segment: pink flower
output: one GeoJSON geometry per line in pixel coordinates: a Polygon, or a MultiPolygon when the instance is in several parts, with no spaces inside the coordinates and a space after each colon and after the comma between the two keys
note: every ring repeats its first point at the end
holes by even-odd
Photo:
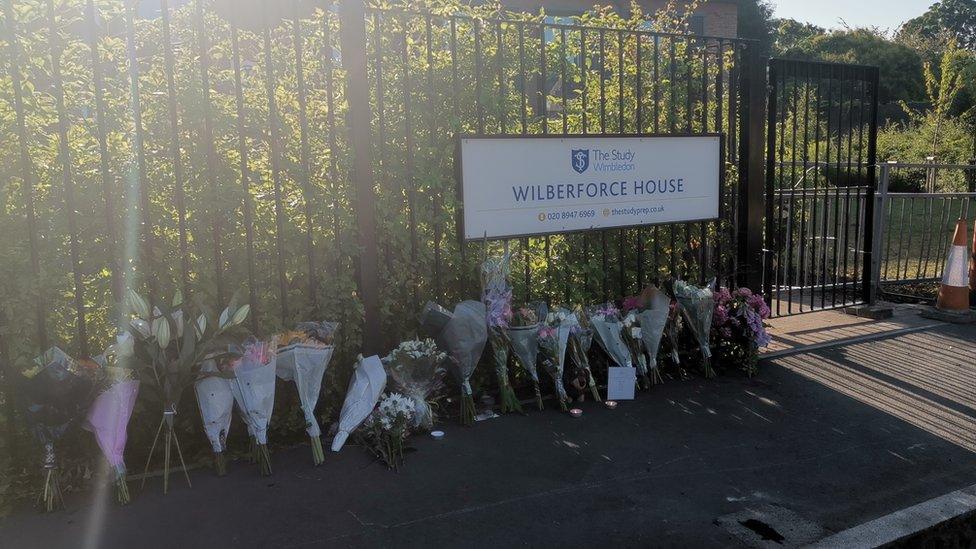
{"type": "Polygon", "coordinates": [[[739,297],[743,297],[747,298],[753,295],[750,289],[746,287],[739,287],[741,288],[737,289],[736,294],[739,297]]]}
{"type": "Polygon", "coordinates": [[[732,300],[732,295],[727,287],[721,287],[714,293],[714,299],[716,303],[723,305],[732,300]]]}
{"type": "Polygon", "coordinates": [[[634,295],[628,297],[623,300],[622,307],[623,311],[628,311],[639,308],[641,305],[641,300],[640,296],[634,295]]]}
{"type": "Polygon", "coordinates": [[[729,317],[727,308],[723,305],[716,305],[713,315],[713,325],[718,327],[723,326],[728,323],[729,317]]]}
{"type": "Polygon", "coordinates": [[[554,338],[556,334],[556,329],[548,326],[544,326],[538,331],[538,336],[542,339],[554,338]]]}

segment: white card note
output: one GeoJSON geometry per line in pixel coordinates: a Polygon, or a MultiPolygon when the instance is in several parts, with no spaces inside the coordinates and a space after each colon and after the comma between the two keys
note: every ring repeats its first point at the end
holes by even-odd
{"type": "Polygon", "coordinates": [[[633,400],[635,397],[636,373],[636,368],[632,367],[608,367],[607,400],[633,400]]]}

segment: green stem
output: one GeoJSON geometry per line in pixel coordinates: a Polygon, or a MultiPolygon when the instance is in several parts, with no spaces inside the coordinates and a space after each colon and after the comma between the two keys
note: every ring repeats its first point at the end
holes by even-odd
{"type": "Polygon", "coordinates": [[[544,407],[540,389],[538,382],[534,382],[534,389],[535,397],[538,409],[540,411],[544,410],[544,407]]]}
{"type": "Polygon", "coordinates": [[[472,395],[462,394],[461,401],[461,417],[460,421],[462,426],[471,426],[474,422],[475,409],[472,395]]]}
{"type": "Polygon", "coordinates": [[[587,368],[588,380],[588,384],[595,402],[600,402],[601,400],[598,389],[597,385],[591,371],[587,368]]]}
{"type": "Polygon", "coordinates": [[[226,458],[224,452],[216,452],[214,455],[215,470],[217,475],[221,477],[226,475],[226,458]]]}
{"type": "Polygon", "coordinates": [[[321,439],[319,436],[311,436],[310,441],[313,457],[313,462],[315,466],[321,465],[324,461],[324,454],[322,446],[321,439]]]}
{"type": "Polygon", "coordinates": [[[520,413],[524,413],[520,403],[517,398],[513,389],[506,378],[503,382],[501,377],[499,379],[500,390],[501,412],[504,413],[516,412],[520,413]]]}
{"type": "Polygon", "coordinates": [[[260,474],[263,476],[270,476],[272,472],[270,456],[266,444],[257,444],[258,454],[258,461],[260,474]]]}

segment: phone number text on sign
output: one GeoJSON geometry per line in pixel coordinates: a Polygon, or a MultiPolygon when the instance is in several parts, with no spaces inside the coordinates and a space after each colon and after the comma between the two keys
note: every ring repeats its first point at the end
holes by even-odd
{"type": "Polygon", "coordinates": [[[722,136],[709,134],[688,136],[564,137],[525,136],[509,137],[462,137],[459,142],[463,237],[468,240],[536,235],[604,228],[717,219],[721,179],[722,136]]]}

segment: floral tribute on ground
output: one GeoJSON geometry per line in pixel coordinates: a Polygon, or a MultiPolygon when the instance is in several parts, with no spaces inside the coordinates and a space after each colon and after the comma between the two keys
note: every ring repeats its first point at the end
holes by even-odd
{"type": "Polygon", "coordinates": [[[333,341],[338,322],[301,322],[295,331],[279,335],[279,347],[277,357],[277,376],[286,381],[294,381],[299,394],[301,409],[304,415],[306,432],[309,437],[314,465],[321,465],[325,460],[321,439],[321,430],[315,412],[322,386],[322,382],[335,348],[333,341]]]}
{"type": "Polygon", "coordinates": [[[373,411],[364,422],[357,434],[362,444],[386,464],[389,469],[397,470],[402,463],[403,457],[404,442],[409,434],[415,411],[414,404],[411,399],[398,393],[389,393],[384,396],[373,411]]]}
{"type": "MultiPolygon", "coordinates": [[[[473,375],[490,341],[492,351],[483,357],[494,365],[502,412],[521,411],[509,374],[509,361],[520,363],[533,387],[537,408],[543,409],[539,367],[548,375],[561,410],[587,393],[599,402],[598,377],[607,380],[602,366],[595,376],[590,362],[606,356],[609,365],[638,368],[641,387],[664,382],[661,343],[667,336],[673,369],[681,379],[686,375],[678,359],[693,363],[700,357],[701,372],[706,378],[716,375],[713,366],[740,367],[747,376],[755,376],[760,349],[771,341],[764,322],[771,313],[763,297],[746,289],[699,287],[680,280],[668,282],[665,292],[651,285],[638,295],[596,306],[551,309],[543,301],[513,308],[507,255],[482,263],[482,301],[462,301],[451,311],[429,302],[422,312],[419,329],[425,336],[402,341],[383,358],[358,356],[340,412],[330,448],[337,453],[351,435],[393,471],[402,466],[406,439],[413,433],[433,431],[447,371],[452,371],[460,389],[460,420],[463,425],[474,424],[473,375]],[[602,352],[592,346],[595,337],[602,352]]],[[[114,476],[116,498],[123,504],[130,500],[124,461],[128,425],[137,398],[145,398],[163,411],[146,462],[147,472],[158,444],[163,452],[163,491],[168,492],[171,461],[178,458],[189,484],[176,421],[176,408],[186,387],[193,386],[204,431],[213,452],[217,475],[225,475],[227,442],[236,402],[251,439],[251,456],[262,476],[272,473],[267,432],[273,419],[276,379],[295,382],[315,465],[323,464],[322,430],[315,412],[335,347],[336,322],[300,322],[295,329],[261,340],[238,328],[250,312],[247,306],[230,305],[217,316],[201,305],[194,318],[178,292],[169,305],[152,305],[132,290],[127,292],[125,328],[100,357],[76,360],[56,347],[45,352],[22,381],[23,401],[28,405],[23,417],[42,448],[44,485],[39,498],[48,511],[63,506],[56,446],[77,421],[91,431],[114,476]]],[[[479,378],[481,393],[493,391],[479,378]]]]}
{"type": "Polygon", "coordinates": [[[741,365],[747,375],[751,377],[757,373],[759,349],[768,346],[771,340],[763,321],[770,317],[770,309],[761,295],[743,287],[732,291],[722,286],[714,295],[715,306],[712,323],[712,338],[717,344],[720,360],[724,363],[741,365]]]}
{"type": "Polygon", "coordinates": [[[413,409],[410,427],[416,430],[431,431],[435,421],[435,415],[429,401],[430,397],[444,385],[443,379],[446,372],[444,365],[447,360],[447,355],[439,350],[433,340],[428,338],[423,340],[411,340],[400,343],[383,361],[389,376],[397,388],[404,396],[412,401],[413,409]]]}
{"type": "Polygon", "coordinates": [[[509,282],[511,255],[506,253],[499,257],[486,258],[481,267],[482,300],[485,305],[489,341],[495,364],[495,371],[499,389],[501,413],[517,412],[521,413],[522,409],[509,380],[508,367],[509,354],[511,343],[506,329],[512,318],[512,288],[509,282]]]}
{"type": "Polygon", "coordinates": [[[97,443],[113,472],[117,501],[121,504],[129,504],[130,498],[126,477],[126,469],[124,461],[124,452],[128,436],[127,429],[139,391],[140,382],[134,378],[134,371],[122,365],[131,357],[132,339],[125,333],[103,354],[93,359],[98,366],[95,372],[96,386],[98,394],[88,412],[84,427],[93,433],[97,443]]]}
{"type": "Polygon", "coordinates": [[[56,346],[34,359],[35,366],[25,373],[22,390],[25,403],[24,418],[32,435],[41,447],[41,460],[44,482],[39,498],[47,512],[64,507],[60,478],[59,457],[56,451],[57,445],[63,437],[81,417],[91,400],[92,392],[91,378],[82,371],[80,364],[56,346]]]}

